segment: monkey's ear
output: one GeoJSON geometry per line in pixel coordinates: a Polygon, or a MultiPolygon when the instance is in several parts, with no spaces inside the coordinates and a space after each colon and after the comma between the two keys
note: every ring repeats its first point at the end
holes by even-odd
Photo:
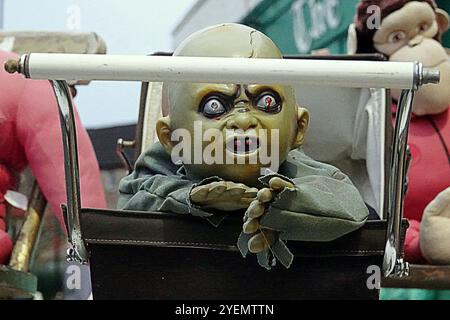
{"type": "Polygon", "coordinates": [[[169,153],[169,155],[172,150],[173,146],[171,139],[170,118],[168,117],[164,117],[160,119],[159,119],[156,124],[156,130],[158,138],[160,142],[168,153],[169,153]]]}
{"type": "Polygon", "coordinates": [[[436,18],[439,28],[441,34],[444,33],[449,30],[450,24],[450,19],[449,14],[445,11],[441,9],[437,8],[435,12],[436,12],[436,18]]]}
{"type": "Polygon", "coordinates": [[[349,26],[348,30],[347,47],[347,53],[350,54],[356,54],[358,46],[358,40],[356,28],[354,24],[353,23],[349,26]]]}
{"type": "Polygon", "coordinates": [[[297,148],[301,146],[304,142],[310,119],[310,115],[307,109],[300,107],[298,107],[297,116],[297,133],[294,142],[294,148],[297,148]]]}

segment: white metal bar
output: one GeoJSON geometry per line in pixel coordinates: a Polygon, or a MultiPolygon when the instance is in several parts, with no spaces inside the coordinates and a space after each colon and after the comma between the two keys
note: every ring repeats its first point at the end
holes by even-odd
{"type": "Polygon", "coordinates": [[[120,55],[92,55],[31,53],[21,60],[22,64],[22,72],[31,79],[72,80],[143,81],[172,82],[233,83],[264,84],[295,84],[361,88],[379,88],[412,89],[417,83],[416,63],[410,62],[331,61],[319,60],[222,58],[188,57],[144,56],[120,55]]]}

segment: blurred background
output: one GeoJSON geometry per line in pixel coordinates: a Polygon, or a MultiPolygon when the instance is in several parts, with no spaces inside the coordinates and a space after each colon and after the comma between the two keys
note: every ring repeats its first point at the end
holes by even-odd
{"type": "MultiPolygon", "coordinates": [[[[246,24],[262,31],[272,38],[285,54],[334,53],[346,53],[347,29],[352,20],[358,0],[159,0],[39,0],[0,0],[0,49],[21,53],[34,50],[33,45],[23,46],[18,51],[20,37],[14,37],[14,32],[26,32],[47,31],[71,33],[95,33],[105,43],[108,54],[128,54],[145,55],[155,52],[170,52],[191,33],[206,26],[226,22],[237,22],[246,24]]],[[[102,171],[102,177],[108,199],[108,207],[115,208],[118,182],[126,173],[115,151],[117,138],[133,140],[135,135],[141,87],[139,83],[96,82],[77,87],[76,106],[93,142],[102,171]]],[[[41,242],[33,272],[40,275],[40,290],[49,298],[61,297],[61,269],[60,262],[64,260],[65,238],[52,214],[47,214],[43,228],[49,231],[41,242]]],[[[450,13],[450,0],[437,0],[440,7],[450,13]]],[[[450,47],[450,32],[443,41],[446,47],[450,47]]],[[[27,193],[30,187],[23,183],[22,192],[27,193]]],[[[129,157],[133,160],[133,152],[128,152],[129,157]]],[[[27,180],[29,173],[22,178],[27,180]]]]}

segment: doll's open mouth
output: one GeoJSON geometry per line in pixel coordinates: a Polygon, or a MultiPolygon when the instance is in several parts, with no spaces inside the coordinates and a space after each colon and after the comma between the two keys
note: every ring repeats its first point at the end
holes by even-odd
{"type": "Polygon", "coordinates": [[[249,154],[254,152],[259,149],[260,145],[259,139],[255,137],[247,136],[236,136],[230,139],[229,139],[226,145],[227,150],[235,154],[249,154]]]}

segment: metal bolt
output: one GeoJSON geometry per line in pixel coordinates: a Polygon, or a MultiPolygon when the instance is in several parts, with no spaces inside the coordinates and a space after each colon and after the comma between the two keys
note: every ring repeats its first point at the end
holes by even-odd
{"type": "Polygon", "coordinates": [[[17,60],[9,59],[11,60],[7,60],[4,64],[4,68],[8,73],[13,74],[17,72],[19,72],[20,68],[20,64],[18,60],[17,60]]]}

